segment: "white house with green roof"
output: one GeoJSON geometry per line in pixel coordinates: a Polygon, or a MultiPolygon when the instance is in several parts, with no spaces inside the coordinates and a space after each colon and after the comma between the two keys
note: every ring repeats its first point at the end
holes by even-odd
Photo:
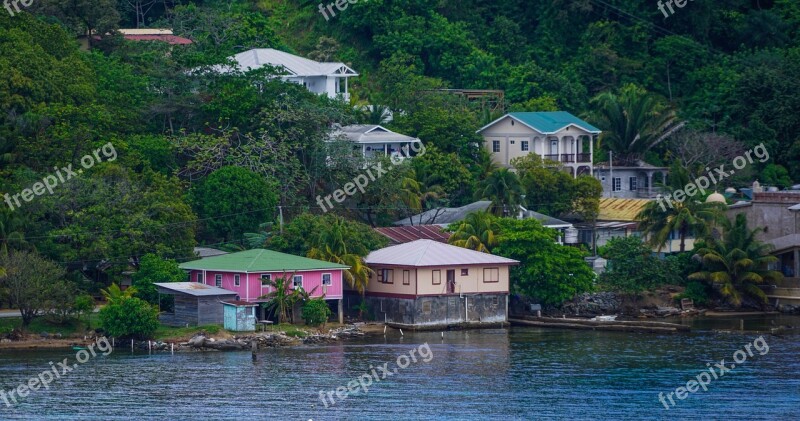
{"type": "Polygon", "coordinates": [[[476,131],[484,137],[484,145],[492,155],[494,161],[501,166],[510,167],[512,159],[535,153],[546,159],[559,162],[574,176],[593,173],[593,139],[602,132],[592,125],[568,112],[559,111],[555,112],[511,112],[476,131]]]}
{"type": "MultiPolygon", "coordinates": [[[[289,288],[293,289],[302,288],[313,298],[324,297],[326,301],[337,300],[340,320],[342,322],[343,273],[349,266],[263,249],[255,249],[211,257],[179,264],[181,268],[189,272],[190,281],[213,286],[237,293],[235,299],[253,303],[266,302],[265,296],[275,289],[265,282],[282,277],[290,279],[289,288]]],[[[263,313],[258,315],[263,319],[263,313]]]]}

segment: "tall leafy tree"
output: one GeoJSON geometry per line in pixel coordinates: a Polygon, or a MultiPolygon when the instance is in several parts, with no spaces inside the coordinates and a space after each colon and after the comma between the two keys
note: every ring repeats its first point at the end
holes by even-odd
{"type": "Polygon", "coordinates": [[[313,245],[308,253],[308,257],[349,266],[343,273],[346,282],[360,294],[364,295],[370,276],[374,272],[364,263],[364,258],[370,251],[357,243],[353,244],[347,241],[348,233],[348,227],[344,219],[336,218],[333,223],[314,236],[313,245]]]}
{"type": "Polygon", "coordinates": [[[498,241],[499,227],[496,217],[487,212],[475,212],[468,215],[465,219],[449,229],[454,232],[448,240],[449,244],[482,252],[490,253],[492,248],[496,246],[498,241]]]}
{"type": "Polygon", "coordinates": [[[0,262],[6,271],[6,276],[0,279],[0,283],[6,289],[9,296],[9,300],[20,312],[23,326],[28,326],[38,314],[52,310],[48,306],[52,294],[62,289],[66,285],[64,279],[65,273],[64,269],[55,263],[32,252],[18,251],[0,257],[0,262]]]}
{"type": "Polygon", "coordinates": [[[480,184],[475,196],[476,199],[484,199],[493,201],[489,210],[496,215],[501,216],[513,216],[517,214],[519,206],[523,204],[523,196],[525,191],[521,184],[517,175],[506,168],[502,168],[493,172],[480,184]]]}

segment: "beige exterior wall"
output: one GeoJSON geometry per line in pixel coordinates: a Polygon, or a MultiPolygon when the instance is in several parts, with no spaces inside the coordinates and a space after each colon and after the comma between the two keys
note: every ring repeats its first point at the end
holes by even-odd
{"type": "Polygon", "coordinates": [[[375,272],[370,278],[367,291],[373,293],[419,295],[438,295],[447,294],[447,270],[455,270],[455,293],[509,293],[509,265],[493,265],[473,266],[451,266],[416,268],[411,268],[380,266],[369,266],[375,272]],[[392,269],[394,278],[391,284],[378,282],[378,271],[382,269],[392,269]],[[498,282],[484,282],[484,269],[497,269],[498,282]],[[442,283],[433,284],[433,271],[439,271],[442,283]],[[409,285],[403,285],[403,270],[409,270],[409,285]],[[462,269],[467,270],[467,275],[462,275],[462,269]]]}
{"type": "MultiPolygon", "coordinates": [[[[588,143],[592,137],[590,133],[572,126],[553,135],[544,135],[509,117],[507,117],[499,122],[483,131],[484,146],[492,155],[493,161],[501,165],[509,165],[512,159],[524,156],[532,152],[541,155],[551,154],[550,145],[550,140],[559,140],[557,154],[574,154],[582,152],[579,148],[578,136],[588,136],[588,143]],[[493,141],[499,141],[499,152],[493,152],[493,141]],[[528,150],[523,152],[522,147],[524,141],[528,141],[528,150]]],[[[582,165],[590,165],[589,162],[582,165]]]]}

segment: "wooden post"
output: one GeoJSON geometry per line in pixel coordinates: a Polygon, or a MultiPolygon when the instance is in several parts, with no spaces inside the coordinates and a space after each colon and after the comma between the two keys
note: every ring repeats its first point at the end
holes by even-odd
{"type": "Polygon", "coordinates": [[[134,341],[135,340],[131,339],[131,352],[134,352],[134,341]]]}
{"type": "Polygon", "coordinates": [[[339,324],[344,324],[344,310],[343,299],[339,299],[338,302],[338,318],[339,324]]]}
{"type": "Polygon", "coordinates": [[[740,330],[743,331],[744,329],[744,320],[742,319],[740,319],[740,330]]]}
{"type": "Polygon", "coordinates": [[[252,357],[252,361],[255,362],[257,361],[257,356],[258,344],[256,340],[252,340],[251,343],[251,349],[252,357]]]}

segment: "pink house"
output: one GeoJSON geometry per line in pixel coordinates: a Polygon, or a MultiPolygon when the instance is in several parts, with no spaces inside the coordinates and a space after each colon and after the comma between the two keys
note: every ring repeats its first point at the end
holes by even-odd
{"type": "MultiPolygon", "coordinates": [[[[350,268],[344,265],[262,249],[255,249],[246,251],[211,257],[181,264],[181,268],[189,271],[190,281],[197,282],[235,292],[238,300],[255,303],[268,301],[262,297],[275,290],[263,281],[276,279],[280,277],[291,277],[290,289],[301,288],[309,293],[312,298],[324,297],[326,301],[338,300],[339,320],[343,321],[342,301],[343,295],[343,271],[350,268]]],[[[259,319],[263,318],[262,309],[258,307],[259,319]]]]}

